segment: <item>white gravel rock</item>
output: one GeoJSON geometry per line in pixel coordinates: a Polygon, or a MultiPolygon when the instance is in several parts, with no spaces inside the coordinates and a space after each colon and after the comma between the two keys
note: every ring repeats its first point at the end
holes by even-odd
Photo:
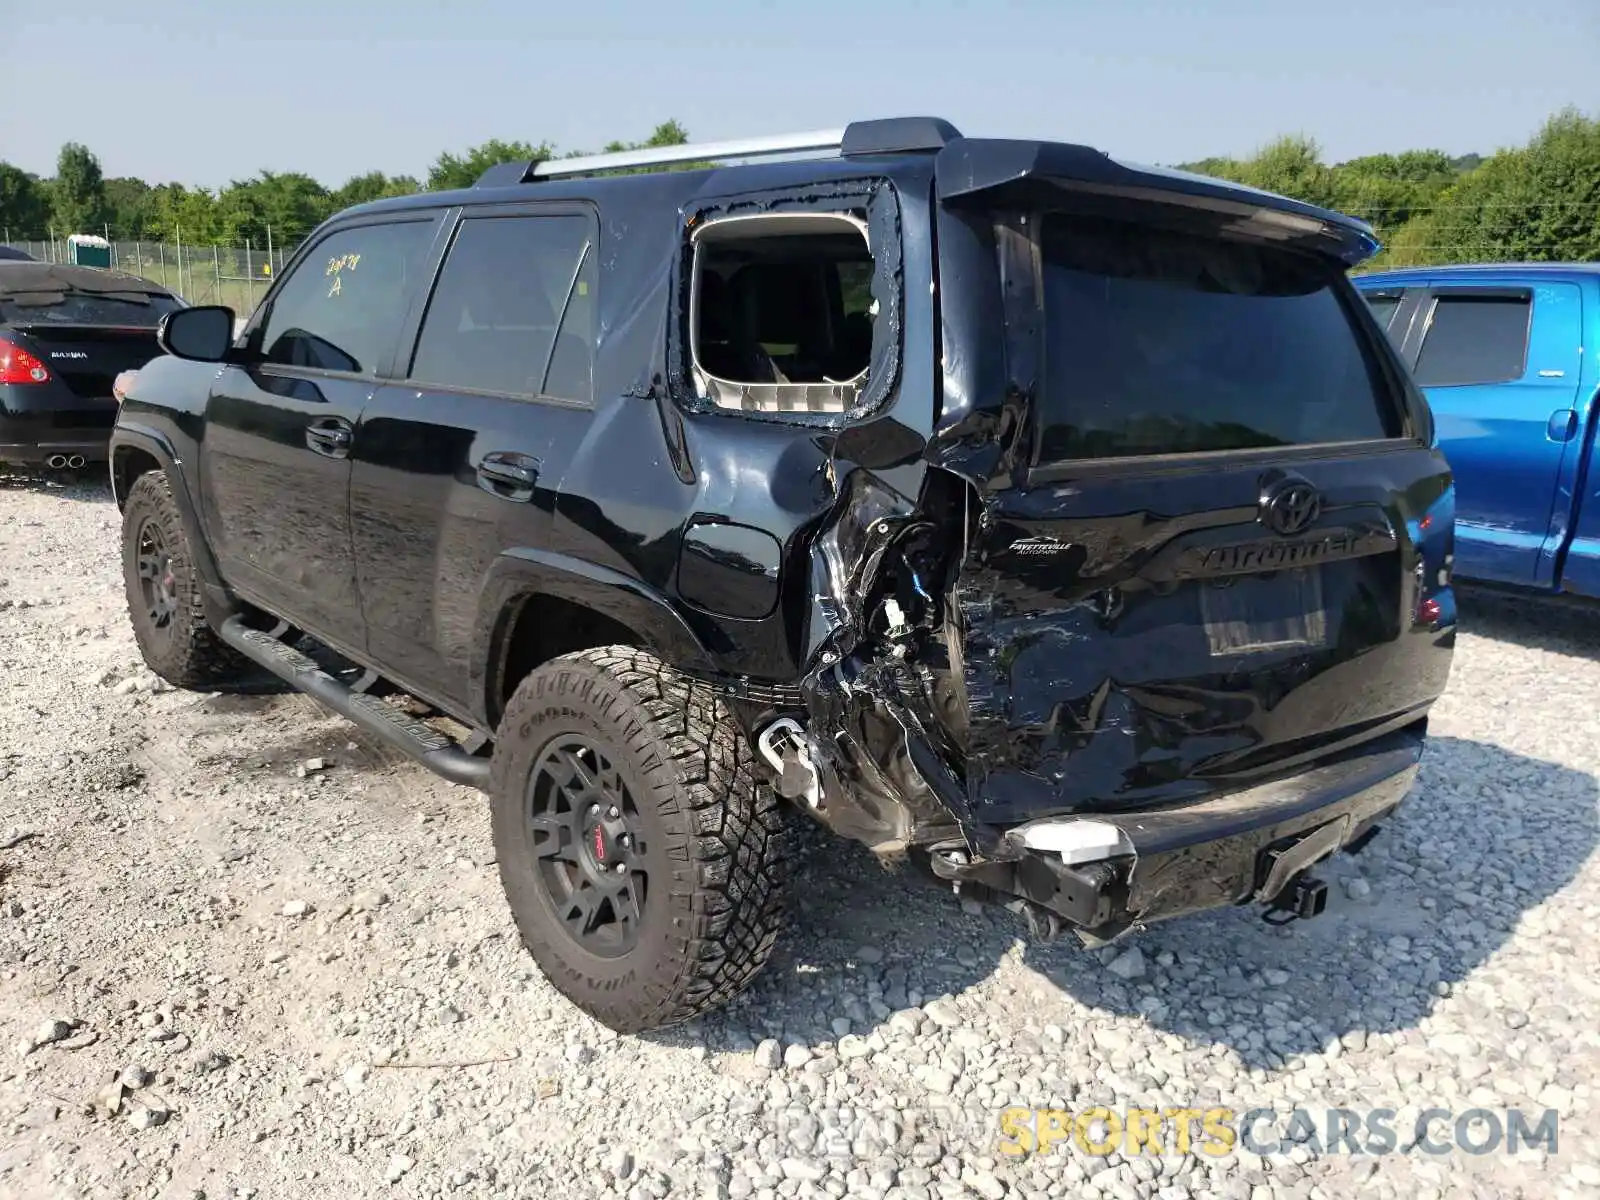
{"type": "Polygon", "coordinates": [[[28,1051],[61,1042],[71,1036],[76,1024],[73,1021],[61,1018],[51,1018],[37,1025],[25,1043],[28,1051]]]}
{"type": "Polygon", "coordinates": [[[769,970],[733,1005],[681,1028],[619,1039],[563,1002],[525,954],[500,892],[482,796],[440,781],[297,694],[255,689],[199,694],[153,686],[128,633],[120,577],[117,513],[104,486],[0,488],[0,831],[0,992],[0,1045],[31,1048],[0,1072],[0,1195],[298,1200],[306,1196],[471,1198],[505,1195],[763,1200],[1221,1196],[1233,1200],[1474,1196],[1587,1197],[1600,1189],[1600,1148],[1573,1132],[1600,1126],[1600,743],[1574,712],[1600,689],[1600,631],[1591,614],[1546,613],[1526,604],[1465,606],[1455,665],[1414,794],[1360,856],[1328,861],[1329,913],[1276,931],[1244,907],[1153,926],[1102,952],[1021,943],[1022,927],[1004,912],[969,919],[947,891],[922,888],[808,825],[797,826],[791,925],[769,970]],[[1276,1155],[1098,1160],[1075,1151],[1014,1159],[996,1149],[1005,1108],[1094,1106],[1397,1109],[1399,1138],[1428,1106],[1559,1113],[1560,1153],[1349,1156],[1294,1143],[1276,1155]],[[68,1030],[36,1050],[38,1032],[71,1016],[68,1030]]]}
{"type": "Polygon", "coordinates": [[[1138,946],[1130,946],[1117,955],[1107,966],[1107,971],[1121,979],[1130,981],[1144,978],[1147,972],[1147,966],[1144,954],[1138,946]]]}
{"type": "Polygon", "coordinates": [[[390,1183],[397,1183],[414,1168],[416,1164],[415,1160],[405,1154],[396,1154],[389,1159],[385,1173],[385,1179],[390,1183]]]}

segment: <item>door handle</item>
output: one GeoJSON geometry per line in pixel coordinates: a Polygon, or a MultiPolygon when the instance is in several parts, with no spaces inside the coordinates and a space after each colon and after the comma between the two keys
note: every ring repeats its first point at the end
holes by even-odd
{"type": "Polygon", "coordinates": [[[1576,434],[1579,414],[1573,409],[1556,410],[1550,417],[1547,428],[1547,437],[1554,442],[1567,442],[1576,434]]]}
{"type": "Polygon", "coordinates": [[[307,427],[305,433],[305,441],[309,449],[330,458],[342,459],[348,457],[353,437],[353,426],[342,418],[324,418],[307,427]]]}
{"type": "Polygon", "coordinates": [[[496,497],[516,502],[526,502],[532,499],[536,487],[540,465],[539,460],[516,452],[498,451],[485,454],[476,469],[480,487],[496,497]]]}

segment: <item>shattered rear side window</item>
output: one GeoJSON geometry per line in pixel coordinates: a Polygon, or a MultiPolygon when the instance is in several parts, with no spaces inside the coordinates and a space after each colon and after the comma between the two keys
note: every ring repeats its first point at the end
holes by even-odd
{"type": "Polygon", "coordinates": [[[772,214],[714,220],[696,232],[691,344],[697,393],[723,409],[775,413],[840,414],[852,411],[867,385],[877,311],[871,288],[875,270],[864,213],[772,214]]]}

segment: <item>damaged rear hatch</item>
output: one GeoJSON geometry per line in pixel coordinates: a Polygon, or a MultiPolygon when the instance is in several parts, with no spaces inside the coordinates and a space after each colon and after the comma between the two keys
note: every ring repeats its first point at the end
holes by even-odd
{"type": "Polygon", "coordinates": [[[972,817],[1001,826],[1062,812],[1127,810],[1189,799],[1306,767],[1420,722],[1446,682],[1454,624],[1448,577],[1454,497],[1448,467],[1434,447],[1427,410],[1344,276],[1375,248],[1364,226],[1277,198],[1170,173],[1128,167],[1079,147],[964,141],[945,149],[938,162],[940,271],[945,369],[945,412],[929,454],[970,483],[979,502],[942,631],[951,663],[939,685],[960,702],[943,706],[945,732],[961,756],[972,817]]]}

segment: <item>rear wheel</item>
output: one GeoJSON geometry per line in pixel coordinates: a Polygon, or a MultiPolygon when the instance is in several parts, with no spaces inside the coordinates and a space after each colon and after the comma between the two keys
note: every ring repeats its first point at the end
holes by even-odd
{"type": "Polygon", "coordinates": [[[782,817],[775,794],[759,778],[749,743],[724,703],[706,686],[689,680],[640,650],[613,646],[565,656],[540,667],[523,680],[505,713],[495,747],[491,789],[493,834],[501,878],[522,939],[550,982],[577,1006],[619,1033],[677,1024],[729,1000],[751,981],[769,957],[781,923],[782,817]]]}
{"type": "Polygon", "coordinates": [[[165,473],[152,470],[140,476],[130,490],[123,514],[123,560],[126,594],[130,618],[142,657],[151,670],[174,686],[197,689],[236,679],[243,671],[244,661],[224,643],[206,623],[200,583],[182,519],[165,473]]]}

